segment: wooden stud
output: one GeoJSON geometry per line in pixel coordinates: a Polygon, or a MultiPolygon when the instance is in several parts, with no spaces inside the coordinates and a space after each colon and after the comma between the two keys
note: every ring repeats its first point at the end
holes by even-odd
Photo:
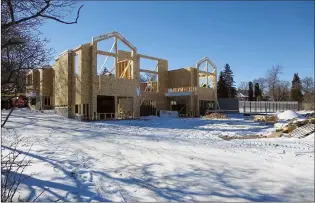
{"type": "Polygon", "coordinates": [[[154,74],[158,74],[158,72],[157,71],[153,71],[144,69],[140,69],[140,72],[144,72],[154,74]]]}
{"type": "Polygon", "coordinates": [[[154,57],[141,54],[138,54],[138,56],[141,56],[139,57],[144,58],[152,60],[162,60],[159,58],[154,57]]]}
{"type": "Polygon", "coordinates": [[[116,54],[115,60],[114,67],[116,70],[116,72],[115,77],[119,76],[117,75],[117,71],[118,57],[118,48],[117,41],[117,37],[114,38],[114,42],[115,56],[116,54]]]}
{"type": "Polygon", "coordinates": [[[124,78],[125,75],[130,66],[131,62],[130,59],[127,65],[124,69],[123,73],[121,74],[120,78],[124,78]]]}
{"type": "MultiPolygon", "coordinates": [[[[209,81],[208,80],[208,74],[206,76],[206,88],[208,88],[209,81]]],[[[208,61],[206,61],[206,72],[208,73],[208,61]]]]}
{"type": "Polygon", "coordinates": [[[108,56],[116,57],[118,55],[116,54],[109,52],[101,50],[97,50],[97,54],[108,56]]]}

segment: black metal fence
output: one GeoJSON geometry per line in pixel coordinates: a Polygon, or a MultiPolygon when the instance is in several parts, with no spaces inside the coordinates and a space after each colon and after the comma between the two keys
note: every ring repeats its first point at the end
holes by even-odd
{"type": "Polygon", "coordinates": [[[279,111],[284,111],[288,110],[297,111],[299,110],[299,103],[294,101],[239,101],[239,111],[242,113],[271,113],[279,111]]]}

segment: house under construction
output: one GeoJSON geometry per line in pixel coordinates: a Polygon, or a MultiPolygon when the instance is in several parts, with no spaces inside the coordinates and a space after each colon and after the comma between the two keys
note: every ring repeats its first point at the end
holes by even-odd
{"type": "Polygon", "coordinates": [[[55,59],[55,63],[51,68],[37,69],[30,71],[27,76],[27,94],[30,98],[30,104],[35,108],[45,109],[50,108],[54,108],[57,113],[69,117],[74,117],[78,115],[88,120],[139,118],[141,116],[158,115],[160,110],[177,111],[180,116],[188,116],[193,117],[202,115],[207,110],[215,109],[217,105],[217,77],[216,67],[210,59],[206,57],[197,62],[195,67],[190,67],[173,70],[168,70],[168,60],[145,55],[138,53],[136,47],[133,45],[118,32],[112,32],[107,34],[92,38],[91,42],[83,44],[76,48],[63,52],[55,59]],[[114,42],[110,50],[101,50],[99,44],[103,41],[110,40],[112,38],[114,42]],[[155,67],[149,69],[140,63],[142,59],[147,59],[155,61],[155,67]],[[106,68],[106,63],[109,58],[113,59],[113,65],[110,69],[106,68]],[[118,41],[128,47],[128,51],[121,50],[118,46],[118,41]],[[150,76],[143,80],[143,74],[150,76]],[[102,62],[100,56],[105,58],[102,62]]]}

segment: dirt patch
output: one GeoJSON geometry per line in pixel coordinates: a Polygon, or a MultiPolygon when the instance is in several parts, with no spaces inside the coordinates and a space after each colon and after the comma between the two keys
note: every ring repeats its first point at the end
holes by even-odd
{"type": "Polygon", "coordinates": [[[221,139],[229,141],[229,140],[238,139],[258,139],[267,138],[267,136],[263,135],[250,135],[241,137],[237,136],[219,136],[221,139]]]}

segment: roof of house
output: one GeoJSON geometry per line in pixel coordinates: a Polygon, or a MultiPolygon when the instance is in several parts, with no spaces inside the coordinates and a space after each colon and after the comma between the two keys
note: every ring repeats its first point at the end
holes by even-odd
{"type": "Polygon", "coordinates": [[[248,97],[248,90],[238,90],[237,93],[237,97],[248,97]]]}

